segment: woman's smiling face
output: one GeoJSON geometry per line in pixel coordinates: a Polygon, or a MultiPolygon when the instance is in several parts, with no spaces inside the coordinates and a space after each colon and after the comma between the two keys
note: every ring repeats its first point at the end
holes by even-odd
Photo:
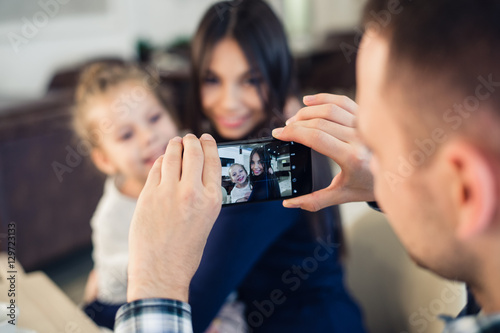
{"type": "Polygon", "coordinates": [[[259,92],[262,84],[262,78],[256,73],[252,72],[249,64],[239,44],[233,38],[225,38],[216,44],[213,50],[208,68],[202,80],[201,97],[203,112],[213,125],[219,135],[226,139],[233,140],[241,139],[249,135],[266,118],[259,92]]]}

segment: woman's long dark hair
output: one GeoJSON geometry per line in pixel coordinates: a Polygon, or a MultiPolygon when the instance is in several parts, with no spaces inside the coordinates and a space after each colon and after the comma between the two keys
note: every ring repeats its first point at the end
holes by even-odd
{"type": "Polygon", "coordinates": [[[281,197],[281,195],[278,180],[275,174],[270,172],[272,169],[271,160],[271,156],[266,151],[265,147],[257,147],[252,150],[250,156],[250,182],[252,189],[252,193],[250,196],[248,201],[268,199],[276,199],[281,197]],[[263,172],[258,176],[254,175],[251,166],[253,162],[253,155],[258,155],[261,162],[263,168],[263,172]]]}
{"type": "MultiPolygon", "coordinates": [[[[259,92],[264,110],[267,115],[266,120],[249,134],[246,138],[256,138],[266,136],[271,136],[271,130],[275,127],[284,125],[283,111],[287,98],[297,94],[297,86],[294,73],[293,62],[283,25],[267,3],[261,0],[234,0],[215,3],[207,10],[200,23],[191,44],[191,89],[188,112],[188,126],[196,135],[200,135],[204,132],[211,132],[218,141],[226,141],[216,133],[203,113],[201,99],[201,89],[211,58],[213,50],[218,42],[227,37],[234,38],[241,48],[252,70],[261,77],[266,84],[266,92],[261,84],[259,92]]],[[[343,234],[338,208],[330,208],[336,216],[334,227],[324,223],[326,210],[315,213],[305,213],[310,221],[311,226],[315,235],[323,237],[332,233],[331,226],[335,229],[334,240],[342,243],[343,234]]],[[[324,176],[331,172],[328,163],[321,163],[313,166],[324,168],[316,175],[322,175],[323,179],[318,179],[317,184],[326,187],[324,176]]]]}
{"type": "Polygon", "coordinates": [[[263,166],[263,175],[267,175],[270,176],[269,171],[270,168],[272,168],[271,163],[271,158],[269,154],[267,153],[263,147],[259,147],[253,149],[250,154],[250,183],[252,187],[253,187],[256,181],[260,180],[261,176],[262,175],[256,176],[254,175],[252,170],[251,168],[251,164],[253,160],[253,156],[256,154],[258,155],[263,166]]]}
{"type": "Polygon", "coordinates": [[[202,112],[201,89],[206,71],[209,65],[214,48],[218,42],[227,37],[234,38],[244,53],[252,71],[260,76],[265,84],[261,84],[258,88],[263,107],[267,115],[265,122],[250,133],[248,138],[254,137],[270,136],[271,129],[284,124],[283,111],[287,98],[295,92],[295,82],[293,74],[293,62],[283,27],[280,21],[268,4],[261,0],[237,0],[219,2],[211,6],[205,14],[192,41],[191,50],[191,94],[189,112],[189,127],[198,135],[205,131],[213,132],[217,139],[222,140],[212,128],[207,126],[208,120],[202,112]]]}

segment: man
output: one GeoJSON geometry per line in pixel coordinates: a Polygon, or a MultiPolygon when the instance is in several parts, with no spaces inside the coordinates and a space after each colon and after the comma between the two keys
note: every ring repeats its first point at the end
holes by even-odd
{"type": "MultiPolygon", "coordinates": [[[[347,98],[323,94],[304,98],[306,106],[282,128],[272,133],[279,139],[300,142],[334,159],[343,169],[328,188],[306,196],[286,201],[284,206],[315,210],[332,204],[373,199],[371,176],[359,152],[359,136],[372,153],[370,168],[373,175],[375,197],[411,256],[419,264],[444,277],[466,281],[482,307],[481,316],[460,318],[447,324],[446,332],[500,332],[500,223],[500,95],[497,91],[500,87],[500,2],[491,0],[450,0],[418,1],[368,0],[364,19],[366,30],[358,55],[358,91],[359,111],[347,98]],[[353,127],[356,119],[358,132],[353,127]]],[[[189,306],[185,303],[190,279],[200,258],[204,242],[220,207],[219,191],[214,190],[219,180],[215,142],[205,135],[200,141],[189,135],[169,146],[164,158],[155,165],[139,201],[132,228],[130,241],[131,261],[129,269],[129,301],[151,297],[165,298],[130,302],[118,314],[116,331],[127,331],[127,324],[149,332],[189,332],[189,306]],[[147,320],[146,312],[165,323],[155,329],[143,325],[147,320]]]]}
{"type": "Polygon", "coordinates": [[[200,262],[203,249],[210,231],[220,211],[222,202],[222,194],[220,190],[221,166],[215,141],[210,135],[204,133],[199,140],[192,134],[188,134],[184,138],[176,137],[170,140],[164,155],[157,160],[150,171],[146,184],[139,198],[131,225],[129,240],[130,251],[129,258],[127,299],[129,303],[121,307],[117,314],[115,332],[192,332],[190,308],[187,302],[190,282],[200,262]]]}

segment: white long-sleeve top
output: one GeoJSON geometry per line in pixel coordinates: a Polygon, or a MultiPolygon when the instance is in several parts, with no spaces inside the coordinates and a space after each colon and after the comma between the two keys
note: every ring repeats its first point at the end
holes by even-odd
{"type": "Polygon", "coordinates": [[[129,229],[137,201],[119,192],[116,186],[113,178],[108,178],[105,183],[104,188],[104,192],[91,219],[94,268],[97,271],[98,289],[97,299],[103,303],[112,304],[126,303],[127,287],[128,241],[129,229]]]}

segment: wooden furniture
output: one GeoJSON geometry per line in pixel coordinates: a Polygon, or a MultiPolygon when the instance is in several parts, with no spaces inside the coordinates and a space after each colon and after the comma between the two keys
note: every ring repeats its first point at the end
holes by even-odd
{"type": "MultiPolygon", "coordinates": [[[[24,273],[22,267],[16,261],[15,288],[15,304],[18,308],[16,327],[33,330],[39,333],[80,332],[93,333],[100,333],[99,329],[86,314],[71,301],[43,272],[38,271],[28,274],[24,273]]],[[[7,295],[11,283],[7,279],[9,270],[6,266],[7,258],[3,252],[0,256],[0,302],[9,303],[11,298],[7,295]]]]}

